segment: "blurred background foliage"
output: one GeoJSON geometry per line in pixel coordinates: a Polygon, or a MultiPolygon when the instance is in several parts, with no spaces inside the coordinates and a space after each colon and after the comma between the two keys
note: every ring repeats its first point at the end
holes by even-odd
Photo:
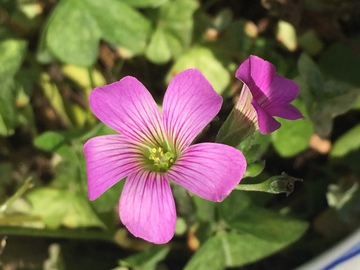
{"type": "Polygon", "coordinates": [[[240,269],[291,269],[309,260],[350,233],[360,225],[359,161],[360,157],[360,3],[355,0],[263,0],[259,1],[177,0],[0,0],[0,204],[0,231],[1,237],[0,260],[4,269],[221,269],[229,267],[240,269]],[[84,142],[91,137],[115,132],[97,121],[88,107],[88,95],[93,88],[117,80],[126,75],[135,76],[146,85],[160,105],[168,83],[175,74],[189,67],[200,69],[225,101],[220,114],[200,136],[197,141],[211,141],[236,101],[241,85],[234,77],[235,70],[252,53],[272,62],[281,74],[296,81],[300,88],[299,98],[293,103],[307,116],[306,120],[291,121],[281,120],[282,127],[271,135],[263,136],[257,133],[238,146],[246,156],[249,166],[243,183],[255,183],[284,172],[304,179],[290,196],[238,191],[234,191],[224,202],[217,204],[193,197],[180,187],[172,186],[177,205],[178,219],[175,238],[168,245],[156,246],[130,236],[118,220],[117,205],[123,180],[92,203],[87,200],[86,174],[82,149],[84,142]],[[32,189],[27,179],[32,178],[32,189]]]}

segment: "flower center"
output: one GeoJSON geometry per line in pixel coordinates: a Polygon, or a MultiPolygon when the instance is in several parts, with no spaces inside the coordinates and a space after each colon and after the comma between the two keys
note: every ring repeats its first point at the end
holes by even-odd
{"type": "Polygon", "coordinates": [[[151,147],[148,157],[150,168],[150,169],[161,172],[166,172],[173,164],[175,160],[175,157],[173,153],[169,151],[164,152],[163,148],[161,147],[154,148],[156,147],[152,148],[151,147]]]}

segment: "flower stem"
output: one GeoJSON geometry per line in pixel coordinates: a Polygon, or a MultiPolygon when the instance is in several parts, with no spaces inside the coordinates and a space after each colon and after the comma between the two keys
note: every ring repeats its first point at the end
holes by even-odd
{"type": "Polygon", "coordinates": [[[256,191],[269,193],[273,194],[286,193],[287,196],[291,194],[293,192],[295,184],[298,181],[302,183],[303,179],[292,177],[283,172],[281,175],[279,175],[271,177],[265,181],[260,183],[252,184],[240,184],[235,187],[236,190],[251,191],[256,191]]]}
{"type": "Polygon", "coordinates": [[[31,180],[31,178],[27,178],[29,179],[26,179],[22,186],[16,191],[14,195],[13,195],[3,203],[0,207],[0,214],[3,214],[6,210],[12,203],[23,195],[28,189],[32,188],[34,184],[33,183],[31,180]]]}
{"type": "Polygon", "coordinates": [[[88,74],[91,87],[93,89],[96,87],[94,78],[93,73],[93,72],[92,68],[88,68],[88,74]]]}

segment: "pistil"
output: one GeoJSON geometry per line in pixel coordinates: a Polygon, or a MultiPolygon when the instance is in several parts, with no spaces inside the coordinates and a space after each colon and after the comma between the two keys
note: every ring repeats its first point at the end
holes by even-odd
{"type": "Polygon", "coordinates": [[[152,149],[151,147],[148,157],[150,168],[160,172],[166,172],[173,164],[175,160],[175,157],[173,153],[169,151],[164,152],[164,149],[161,147],[153,147],[152,149]]]}

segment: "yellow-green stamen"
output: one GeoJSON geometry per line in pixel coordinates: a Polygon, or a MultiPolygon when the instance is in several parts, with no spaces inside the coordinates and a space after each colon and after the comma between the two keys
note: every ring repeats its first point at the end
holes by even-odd
{"type": "Polygon", "coordinates": [[[161,172],[166,172],[173,164],[175,160],[175,157],[173,153],[167,150],[164,154],[164,149],[161,147],[154,147],[150,149],[149,150],[150,154],[149,152],[148,158],[149,162],[147,163],[149,164],[151,169],[154,170],[161,172]]]}

